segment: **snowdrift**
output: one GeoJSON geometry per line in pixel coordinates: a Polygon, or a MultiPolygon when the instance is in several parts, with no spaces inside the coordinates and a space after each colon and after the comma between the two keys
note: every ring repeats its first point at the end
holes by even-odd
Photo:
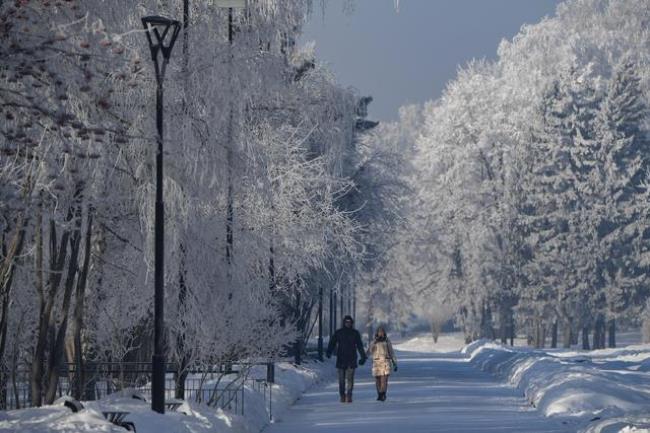
{"type": "Polygon", "coordinates": [[[629,429],[644,427],[643,416],[647,417],[647,409],[650,403],[650,345],[629,346],[621,349],[609,349],[586,352],[553,349],[549,351],[518,347],[510,347],[482,340],[466,346],[462,351],[469,355],[472,364],[505,380],[521,389],[530,403],[547,416],[558,416],[571,418],[586,431],[603,433],[625,431],[645,431],[629,429]],[[615,418],[618,422],[612,423],[615,418]]]}
{"type": "MultiPolygon", "coordinates": [[[[245,416],[237,415],[188,400],[183,403],[176,411],[167,411],[163,416],[150,410],[150,403],[136,399],[122,392],[116,393],[98,401],[83,402],[84,409],[76,413],[64,406],[65,398],[59,399],[54,405],[4,412],[0,410],[0,433],[96,433],[122,433],[127,430],[110,423],[103,418],[102,411],[119,411],[130,412],[125,420],[134,422],[138,433],[257,433],[269,423],[268,404],[261,393],[247,386],[245,390],[245,416]]],[[[311,363],[298,367],[288,363],[278,363],[276,367],[276,382],[272,389],[273,419],[279,419],[289,406],[307,389],[330,375],[334,368],[328,363],[311,363]]],[[[252,375],[266,373],[251,371],[252,375]]]]}

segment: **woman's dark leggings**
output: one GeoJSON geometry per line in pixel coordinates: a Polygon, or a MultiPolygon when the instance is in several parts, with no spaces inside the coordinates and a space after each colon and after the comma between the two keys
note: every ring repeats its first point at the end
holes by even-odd
{"type": "Polygon", "coordinates": [[[380,393],[386,393],[387,391],[388,379],[389,375],[384,375],[382,376],[376,376],[375,375],[377,392],[380,393]]]}

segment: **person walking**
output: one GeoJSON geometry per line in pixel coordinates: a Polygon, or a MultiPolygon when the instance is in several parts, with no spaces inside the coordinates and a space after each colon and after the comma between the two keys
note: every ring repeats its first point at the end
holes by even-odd
{"type": "Polygon", "coordinates": [[[385,401],[386,397],[388,382],[388,378],[392,370],[397,372],[397,360],[391,343],[383,327],[378,327],[374,337],[374,341],[370,345],[367,353],[369,357],[372,357],[372,374],[375,378],[376,382],[377,396],[377,401],[385,401]]]}
{"type": "Polygon", "coordinates": [[[353,318],[348,315],[343,318],[343,327],[335,331],[329,342],[326,355],[329,359],[336,348],[336,366],[338,373],[340,401],[350,403],[352,402],[352,394],[354,383],[354,376],[357,365],[357,351],[360,357],[358,362],[359,366],[365,364],[366,356],[360,334],[353,326],[354,322],[353,318]]]}

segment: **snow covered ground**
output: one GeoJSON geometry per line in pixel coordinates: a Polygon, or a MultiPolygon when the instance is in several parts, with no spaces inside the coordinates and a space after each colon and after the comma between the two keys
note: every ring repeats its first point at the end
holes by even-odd
{"type": "Polygon", "coordinates": [[[436,346],[428,335],[401,342],[396,341],[399,370],[390,377],[387,402],[376,402],[375,386],[368,363],[357,370],[353,404],[339,404],[337,384],[333,383],[324,388],[309,391],[279,420],[265,429],[263,433],[431,433],[484,433],[488,432],[509,433],[570,433],[576,431],[561,419],[545,417],[532,407],[516,388],[504,384],[488,373],[475,368],[459,350],[463,345],[462,335],[444,336],[436,346]]]}
{"type": "MultiPolygon", "coordinates": [[[[139,433],[256,433],[262,430],[266,433],[346,433],[421,432],[477,433],[491,431],[503,433],[568,432],[601,433],[650,433],[650,417],[647,412],[650,402],[650,345],[632,345],[621,348],[587,352],[574,350],[538,350],[522,347],[510,347],[483,340],[464,346],[462,334],[444,334],[435,345],[429,334],[394,342],[399,358],[399,371],[391,377],[387,403],[377,402],[369,364],[358,370],[353,404],[346,405],[339,403],[333,362],[313,363],[297,368],[288,363],[278,364],[273,392],[273,421],[269,424],[268,402],[253,388],[246,388],[245,415],[241,416],[188,401],[175,411],[160,415],[152,412],[147,403],[117,393],[97,402],[84,402],[85,409],[75,415],[60,402],[52,406],[0,413],[0,433],[24,432],[28,433],[125,432],[104,419],[102,411],[129,411],[126,421],[134,421],[139,433]],[[326,385],[313,387],[318,382],[326,385]]],[[[252,375],[264,375],[264,371],[252,371],[252,375]]]]}
{"type": "Polygon", "coordinates": [[[650,419],[647,415],[650,404],[650,345],[632,345],[621,348],[590,351],[581,351],[557,349],[538,350],[520,347],[513,348],[486,341],[479,341],[467,346],[462,351],[469,355],[471,364],[498,377],[523,391],[528,401],[542,413],[549,417],[566,419],[579,430],[592,433],[635,432],[650,432],[650,419]]]}
{"type": "MultiPolygon", "coordinates": [[[[269,422],[268,404],[261,393],[247,386],[245,400],[245,409],[243,417],[222,410],[191,402],[186,402],[173,412],[167,411],[164,416],[151,411],[149,403],[118,393],[98,401],[83,402],[84,409],[76,414],[65,407],[63,398],[50,406],[4,412],[0,410],[0,433],[93,433],[98,432],[125,433],[125,429],[114,425],[104,419],[102,412],[115,411],[129,412],[124,421],[133,421],[139,433],[257,433],[269,422]]],[[[331,380],[334,368],[331,362],[325,363],[309,363],[298,368],[288,363],[276,364],[276,382],[273,386],[272,395],[272,409],[274,417],[281,416],[294,401],[308,388],[322,380],[331,380]]]]}

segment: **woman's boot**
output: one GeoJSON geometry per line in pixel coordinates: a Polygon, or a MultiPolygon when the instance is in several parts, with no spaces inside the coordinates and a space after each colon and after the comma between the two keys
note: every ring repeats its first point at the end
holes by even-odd
{"type": "Polygon", "coordinates": [[[385,401],[386,399],[386,393],[388,380],[388,376],[382,376],[381,375],[379,383],[380,382],[379,388],[381,391],[381,401],[385,401]]]}
{"type": "Polygon", "coordinates": [[[381,393],[382,395],[381,388],[381,378],[378,376],[376,376],[376,383],[377,397],[377,401],[381,401],[381,393]]]}

